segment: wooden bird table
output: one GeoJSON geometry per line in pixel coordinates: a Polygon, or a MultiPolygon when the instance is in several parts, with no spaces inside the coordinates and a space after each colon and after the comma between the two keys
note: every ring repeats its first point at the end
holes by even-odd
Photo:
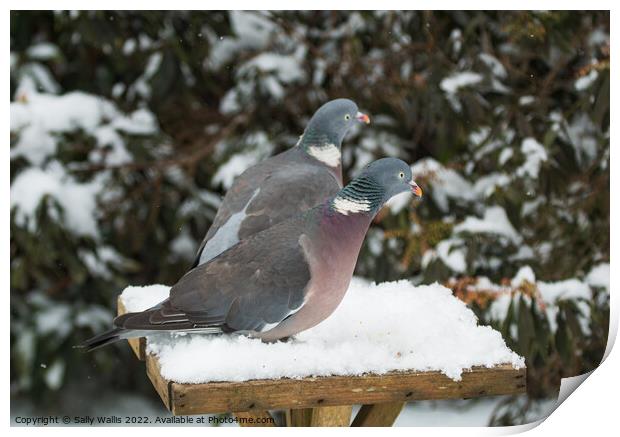
{"type": "MultiPolygon", "coordinates": [[[[138,358],[146,361],[146,373],[167,409],[174,415],[232,413],[238,418],[240,426],[275,426],[274,415],[276,411],[283,411],[283,420],[279,421],[286,426],[392,426],[407,401],[422,400],[457,399],[525,393],[526,388],[526,368],[515,369],[509,363],[490,368],[476,367],[462,373],[462,381],[454,381],[438,371],[395,371],[380,375],[309,377],[300,379],[254,380],[242,382],[213,382],[198,384],[184,384],[166,380],[161,374],[157,356],[145,353],[145,338],[128,340],[138,358]],[[362,404],[361,409],[351,422],[353,404],[362,404]]],[[[119,298],[117,311],[122,314],[126,311],[119,298]]]]}

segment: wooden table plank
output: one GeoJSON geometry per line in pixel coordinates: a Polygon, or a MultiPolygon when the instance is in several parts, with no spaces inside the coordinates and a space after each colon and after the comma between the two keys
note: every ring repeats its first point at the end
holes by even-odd
{"type": "Polygon", "coordinates": [[[454,381],[439,372],[392,372],[382,375],[371,374],[359,376],[334,376],[296,379],[256,380],[241,382],[215,382],[200,384],[183,384],[167,381],[154,373],[159,368],[156,357],[148,354],[146,359],[150,377],[164,402],[175,415],[295,409],[362,404],[375,404],[389,402],[404,402],[418,400],[471,398],[485,396],[525,393],[525,369],[514,369],[509,363],[491,368],[477,367],[463,373],[461,381],[454,381]]]}
{"type": "MultiPolygon", "coordinates": [[[[172,383],[164,378],[161,373],[159,362],[155,359],[146,359],[146,372],[156,391],[159,395],[166,408],[170,411],[172,411],[173,407],[171,403],[171,387],[172,383]]],[[[152,357],[150,354],[146,357],[152,357]]]]}
{"type": "MultiPolygon", "coordinates": [[[[146,355],[146,338],[141,337],[139,338],[131,338],[127,340],[130,346],[137,358],[141,361],[145,361],[146,355]]],[[[125,307],[120,294],[117,300],[117,314],[119,316],[128,312],[125,307]]]]}
{"type": "Polygon", "coordinates": [[[401,401],[393,402],[377,404],[371,404],[363,405],[350,426],[357,427],[387,427],[392,426],[405,405],[405,402],[401,401]]]}

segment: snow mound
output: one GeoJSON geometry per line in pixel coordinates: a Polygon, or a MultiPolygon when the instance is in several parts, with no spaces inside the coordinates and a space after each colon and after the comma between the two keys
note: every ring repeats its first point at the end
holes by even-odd
{"type": "Polygon", "coordinates": [[[124,289],[121,296],[125,309],[129,312],[138,312],[146,310],[169,297],[170,287],[165,285],[157,284],[156,285],[140,286],[130,286],[124,289]]]}
{"type": "MultiPolygon", "coordinates": [[[[298,335],[291,341],[266,344],[259,340],[236,335],[207,336],[162,334],[149,338],[147,352],[158,355],[162,374],[166,379],[182,383],[199,383],[211,381],[244,381],[254,379],[296,378],[333,375],[358,375],[369,372],[380,374],[395,370],[440,371],[454,380],[460,380],[463,371],[474,366],[494,366],[506,362],[517,368],[524,367],[524,359],[508,349],[500,333],[487,326],[478,326],[476,316],[464,303],[453,296],[450,290],[438,284],[415,286],[405,280],[374,285],[354,278],[347,294],[336,312],[321,324],[298,335]]],[[[149,287],[131,287],[124,291],[122,297],[128,310],[135,311],[157,304],[164,296],[165,287],[158,285],[149,287]]]]}

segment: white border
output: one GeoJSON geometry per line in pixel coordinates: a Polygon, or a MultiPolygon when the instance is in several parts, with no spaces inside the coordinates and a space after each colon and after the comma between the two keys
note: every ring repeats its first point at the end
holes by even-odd
{"type": "MultiPolygon", "coordinates": [[[[608,435],[610,430],[617,429],[617,405],[614,400],[619,387],[617,372],[620,367],[618,348],[612,349],[618,326],[618,294],[611,293],[612,313],[607,358],[601,366],[544,422],[530,431],[530,435],[608,435]]],[[[331,2],[316,0],[291,2],[277,1],[252,2],[248,1],[228,1],[225,6],[231,9],[292,9],[327,9],[336,6],[347,9],[405,9],[413,7],[417,9],[464,9],[465,3],[453,1],[418,1],[414,2],[394,1],[371,2],[366,0],[331,2]]],[[[94,1],[61,0],[53,1],[6,1],[9,9],[47,9],[51,6],[57,9],[79,9],[85,6],[89,9],[167,9],[173,6],[179,9],[200,9],[209,4],[205,1],[178,0],[173,3],[160,1],[141,2],[124,0],[94,1]]],[[[610,1],[593,0],[585,2],[549,1],[526,1],[487,2],[475,1],[466,2],[467,9],[607,9],[611,9],[611,40],[613,40],[618,19],[610,1]]],[[[0,219],[3,226],[2,242],[4,249],[1,264],[6,286],[4,294],[5,321],[4,350],[9,351],[9,326],[10,320],[8,316],[10,280],[9,215],[9,178],[10,171],[9,146],[4,147],[5,158],[2,162],[3,179],[5,183],[2,195],[4,211],[0,219]]],[[[452,436],[506,435],[526,431],[532,428],[533,424],[510,428],[396,428],[381,430],[382,433],[452,436]]],[[[19,433],[44,432],[54,435],[67,435],[89,433],[102,435],[111,431],[107,428],[12,428],[10,432],[19,433]]],[[[9,71],[7,62],[2,70],[5,85],[2,91],[4,95],[3,120],[5,142],[9,135],[9,71]]],[[[185,428],[182,435],[197,435],[246,432],[240,428],[185,428]]],[[[5,398],[4,409],[8,412],[10,404],[9,395],[9,360],[5,358],[2,362],[4,373],[5,398]]],[[[611,192],[618,193],[617,164],[611,159],[611,192]]],[[[146,431],[153,436],[166,435],[172,431],[169,427],[161,428],[151,427],[146,431]]],[[[618,245],[618,233],[611,228],[611,250],[613,261],[618,245]]],[[[138,428],[116,428],[112,431],[121,435],[141,433],[138,428]]],[[[344,432],[375,433],[373,429],[340,430],[331,429],[321,431],[332,433],[344,432]]],[[[250,431],[259,434],[289,432],[284,429],[264,428],[250,431]]],[[[611,196],[611,213],[612,223],[616,223],[618,203],[611,196]]],[[[9,14],[8,10],[2,16],[2,23],[6,33],[10,33],[9,14]]],[[[612,265],[611,284],[618,284],[618,273],[612,265]]],[[[10,49],[9,38],[4,43],[4,58],[8,57],[10,49]]],[[[615,123],[611,122],[611,138],[615,139],[618,129],[615,123]]],[[[298,428],[293,432],[305,434],[315,433],[315,430],[298,428]]],[[[611,85],[611,98],[616,97],[615,88],[611,85]]],[[[610,154],[614,155],[613,145],[610,154]]]]}

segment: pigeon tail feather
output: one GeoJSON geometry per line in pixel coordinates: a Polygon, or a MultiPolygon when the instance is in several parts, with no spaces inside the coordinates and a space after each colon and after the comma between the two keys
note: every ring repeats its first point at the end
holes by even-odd
{"type": "Polygon", "coordinates": [[[86,349],[86,352],[90,352],[113,343],[118,341],[122,339],[122,335],[125,330],[121,328],[114,328],[89,339],[82,343],[76,347],[86,349]]]}

